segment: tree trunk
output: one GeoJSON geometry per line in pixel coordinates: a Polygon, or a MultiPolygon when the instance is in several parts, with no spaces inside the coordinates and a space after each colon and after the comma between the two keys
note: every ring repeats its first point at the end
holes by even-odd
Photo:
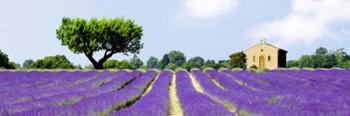
{"type": "Polygon", "coordinates": [[[102,58],[97,62],[93,57],[93,53],[84,53],[88,58],[93,65],[95,69],[100,70],[100,69],[104,69],[103,65],[105,61],[111,57],[112,57],[115,52],[111,52],[107,54],[107,50],[106,52],[103,58],[102,58]]]}
{"type": "Polygon", "coordinates": [[[103,63],[97,63],[93,64],[95,69],[99,70],[103,69],[103,63]]]}

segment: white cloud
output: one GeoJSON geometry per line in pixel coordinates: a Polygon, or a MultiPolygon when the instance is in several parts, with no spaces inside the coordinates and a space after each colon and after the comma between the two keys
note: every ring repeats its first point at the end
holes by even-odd
{"type": "Polygon", "coordinates": [[[201,18],[207,18],[216,16],[223,15],[234,9],[237,5],[238,6],[239,1],[237,0],[185,0],[185,4],[186,10],[191,16],[201,18]]]}
{"type": "Polygon", "coordinates": [[[266,22],[259,25],[255,27],[248,32],[251,36],[255,38],[259,38],[263,37],[276,39],[278,43],[285,43],[302,42],[308,44],[315,42],[315,41],[335,34],[340,32],[331,29],[332,25],[337,22],[346,21],[344,22],[350,21],[350,0],[293,0],[292,4],[292,8],[290,14],[284,18],[275,20],[270,22],[266,22]]]}

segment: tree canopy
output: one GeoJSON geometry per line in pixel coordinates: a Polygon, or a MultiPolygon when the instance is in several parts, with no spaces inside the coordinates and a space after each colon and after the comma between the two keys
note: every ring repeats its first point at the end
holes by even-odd
{"type": "Polygon", "coordinates": [[[106,18],[100,19],[94,18],[87,20],[80,18],[71,19],[71,18],[64,17],[61,24],[56,31],[57,37],[62,43],[62,45],[67,46],[74,53],[80,54],[84,54],[94,66],[96,70],[97,69],[103,69],[103,63],[117,53],[121,53],[125,55],[132,54],[138,54],[143,47],[143,43],[141,43],[142,31],[142,27],[134,23],[134,21],[121,18],[107,19],[106,18]],[[100,51],[103,53],[103,57],[98,60],[94,58],[94,54],[100,51]]]}

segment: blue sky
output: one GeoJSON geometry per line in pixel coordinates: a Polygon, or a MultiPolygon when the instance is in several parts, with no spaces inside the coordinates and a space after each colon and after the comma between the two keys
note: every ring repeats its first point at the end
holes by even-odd
{"type": "MultiPolygon", "coordinates": [[[[26,59],[38,59],[46,56],[60,54],[66,55],[73,63],[83,65],[90,64],[84,55],[71,53],[66,46],[62,46],[56,37],[55,29],[60,25],[62,17],[66,16],[71,18],[80,17],[88,19],[92,17],[105,17],[109,18],[122,17],[135,20],[135,22],[143,26],[144,34],[142,40],[144,47],[139,55],[145,62],[151,56],[155,56],[159,58],[165,53],[171,50],[179,50],[185,53],[187,57],[200,56],[207,59],[227,59],[230,53],[243,50],[259,42],[259,39],[266,38],[266,41],[289,51],[288,55],[288,59],[295,59],[304,54],[312,54],[317,47],[322,46],[331,49],[344,48],[349,51],[350,35],[350,0],[174,0],[170,1],[164,0],[57,0],[12,0],[10,1],[1,1],[0,8],[0,49],[9,55],[11,61],[21,63],[26,59]]],[[[113,59],[126,59],[132,56],[114,55],[113,59]]]]}

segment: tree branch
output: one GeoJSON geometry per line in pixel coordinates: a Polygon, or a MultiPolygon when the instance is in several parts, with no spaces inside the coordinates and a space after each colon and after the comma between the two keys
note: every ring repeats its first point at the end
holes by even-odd
{"type": "Polygon", "coordinates": [[[106,50],[104,57],[99,60],[98,63],[102,63],[106,61],[108,59],[113,56],[114,53],[115,55],[115,52],[109,52],[108,54],[106,50]]]}
{"type": "Polygon", "coordinates": [[[105,58],[109,50],[106,50],[104,54],[104,56],[105,58]]]}
{"type": "Polygon", "coordinates": [[[93,58],[93,54],[92,53],[88,53],[84,52],[85,56],[88,57],[89,61],[93,63],[95,66],[98,62],[93,58]]]}

